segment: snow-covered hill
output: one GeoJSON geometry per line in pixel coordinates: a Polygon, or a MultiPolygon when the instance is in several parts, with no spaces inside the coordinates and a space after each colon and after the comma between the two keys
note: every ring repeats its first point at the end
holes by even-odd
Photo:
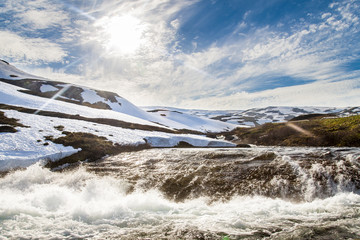
{"type": "Polygon", "coordinates": [[[102,141],[109,141],[115,146],[137,146],[146,145],[154,147],[194,146],[203,147],[232,147],[236,145],[224,140],[208,138],[204,133],[215,133],[232,130],[237,127],[251,127],[270,122],[283,122],[304,114],[333,114],[337,116],[360,114],[360,107],[345,108],[293,107],[271,107],[234,111],[214,111],[181,109],[166,107],[147,107],[139,108],[124,98],[115,93],[97,90],[62,82],[53,81],[26,73],[1,60],[0,65],[0,170],[29,165],[40,160],[56,161],[65,157],[75,155],[83,149],[69,145],[61,145],[56,139],[69,136],[73,133],[85,133],[97,137],[102,141]]]}
{"type": "Polygon", "coordinates": [[[254,108],[246,110],[222,110],[216,111],[208,110],[184,109],[165,107],[143,107],[144,110],[151,112],[163,111],[175,112],[198,117],[207,118],[215,120],[219,120],[223,122],[235,124],[241,127],[252,127],[268,123],[285,122],[301,115],[318,114],[331,114],[342,117],[352,115],[356,115],[360,114],[360,107],[349,107],[345,108],[325,107],[277,107],[271,106],[264,108],[254,108]]]}
{"type": "MultiPolygon", "coordinates": [[[[215,132],[226,131],[236,128],[234,124],[215,121],[200,117],[194,116],[163,117],[162,115],[148,113],[117,94],[112,92],[102,91],[97,90],[86,87],[56,81],[52,81],[26,73],[20,70],[6,62],[0,60],[0,82],[9,84],[19,87],[10,89],[29,95],[38,96],[45,98],[56,99],[57,101],[50,101],[56,105],[62,105],[58,101],[99,109],[107,110],[128,115],[148,122],[147,124],[152,125],[155,123],[160,126],[175,129],[186,129],[194,131],[209,132],[215,132]]],[[[101,115],[113,118],[113,113],[108,112],[111,116],[101,115]]],[[[33,103],[34,100],[39,98],[31,98],[30,102],[33,103]]],[[[68,107],[72,109],[76,107],[65,104],[68,107]]],[[[44,109],[49,109],[49,106],[43,106],[44,109]]],[[[29,99],[30,97],[21,96],[29,99]]],[[[8,90],[4,92],[7,92],[12,90],[8,90]]],[[[5,87],[8,89],[11,87],[5,87]]],[[[52,107],[50,110],[54,110],[52,107]]],[[[34,107],[39,108],[39,106],[34,107]]]]}
{"type": "Polygon", "coordinates": [[[207,117],[191,114],[174,110],[164,109],[154,109],[146,111],[152,115],[165,119],[161,122],[167,123],[165,122],[175,122],[171,125],[178,129],[191,129],[196,131],[207,132],[222,132],[218,130],[227,131],[231,130],[235,127],[238,127],[238,124],[227,123],[223,121],[214,120],[207,117]]]}
{"type": "Polygon", "coordinates": [[[4,170],[19,167],[25,167],[37,161],[44,160],[56,161],[81,151],[83,149],[56,143],[52,140],[65,137],[72,133],[85,133],[100,137],[118,146],[137,146],[146,144],[153,147],[172,147],[180,144],[184,144],[201,147],[232,147],[236,145],[226,141],[208,138],[200,134],[184,134],[191,132],[219,132],[233,129],[236,125],[194,116],[167,117],[146,112],[115,93],[100,91],[80,86],[60,82],[52,81],[26,73],[3,61],[0,61],[0,170],[4,170]]]}

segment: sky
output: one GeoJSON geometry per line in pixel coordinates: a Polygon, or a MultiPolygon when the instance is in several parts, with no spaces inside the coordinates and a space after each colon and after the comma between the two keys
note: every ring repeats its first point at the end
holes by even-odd
{"type": "Polygon", "coordinates": [[[235,110],[271,106],[326,106],[343,107],[360,105],[360,2],[356,0],[333,1],[313,0],[121,0],[1,0],[0,5],[0,58],[27,72],[47,78],[114,92],[140,106],[166,106],[197,109],[235,110]]]}

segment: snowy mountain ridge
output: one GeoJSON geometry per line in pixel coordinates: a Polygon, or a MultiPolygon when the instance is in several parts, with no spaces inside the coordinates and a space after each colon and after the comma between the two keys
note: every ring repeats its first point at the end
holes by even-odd
{"type": "Polygon", "coordinates": [[[168,107],[149,106],[141,108],[151,113],[155,112],[159,114],[168,112],[188,114],[199,117],[203,117],[221,121],[238,125],[240,127],[253,127],[261,125],[265,123],[270,123],[285,122],[299,116],[313,114],[328,114],[341,117],[360,114],[360,107],[334,108],[336,107],[302,107],[280,106],[271,106],[264,108],[255,108],[244,110],[208,110],[186,109],[174,108],[168,107]]]}
{"type": "MultiPolygon", "coordinates": [[[[127,146],[131,149],[139,147],[173,147],[179,145],[202,147],[234,147],[235,144],[227,141],[209,138],[200,133],[217,132],[234,129],[236,125],[184,114],[180,120],[153,115],[141,109],[115,93],[100,91],[89,88],[56,81],[52,81],[26,73],[3,61],[0,62],[0,171],[21,167],[26,167],[38,161],[53,162],[58,162],[73,156],[76,160],[78,155],[81,161],[87,160],[86,153],[80,154],[86,148],[98,142],[118,151],[127,146]],[[80,147],[75,137],[84,135],[88,140],[80,139],[80,147]]],[[[100,149],[100,157],[108,154],[100,149]]]]}
{"type": "MultiPolygon", "coordinates": [[[[149,125],[154,125],[154,122],[157,126],[175,129],[186,129],[194,131],[209,132],[213,132],[228,131],[233,129],[238,126],[233,124],[185,114],[178,118],[165,118],[162,116],[151,114],[136,106],[127,100],[112,92],[96,90],[90,88],[57,81],[52,81],[26,73],[4,61],[0,61],[0,82],[10,84],[18,87],[16,91],[30,95],[59,100],[64,102],[98,109],[107,110],[128,115],[139,119],[147,121],[149,125]]],[[[113,118],[113,113],[106,112],[113,118]]],[[[106,113],[103,117],[107,117],[106,113]]],[[[71,108],[75,108],[73,105],[71,108]]]]}

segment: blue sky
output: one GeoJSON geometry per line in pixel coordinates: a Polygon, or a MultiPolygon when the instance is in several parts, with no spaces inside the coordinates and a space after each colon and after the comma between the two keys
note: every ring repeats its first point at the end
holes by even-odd
{"type": "Polygon", "coordinates": [[[273,105],[286,106],[345,106],[360,105],[360,2],[355,0],[333,1],[309,0],[298,1],[294,0],[185,0],[181,1],[161,0],[89,0],[85,1],[65,0],[52,1],[48,0],[3,0],[0,4],[0,57],[29,72],[52,79],[116,92],[136,104],[209,109],[243,109],[273,105]]]}

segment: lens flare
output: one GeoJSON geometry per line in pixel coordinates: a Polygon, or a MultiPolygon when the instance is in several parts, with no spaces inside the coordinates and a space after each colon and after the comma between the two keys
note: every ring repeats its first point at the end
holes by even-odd
{"type": "Polygon", "coordinates": [[[34,113],[35,115],[39,113],[41,111],[47,106],[59,97],[65,92],[73,85],[71,84],[66,84],[65,86],[52,97],[47,101],[34,113]]]}
{"type": "Polygon", "coordinates": [[[310,132],[298,126],[293,123],[289,122],[287,122],[286,125],[291,128],[299,132],[300,133],[301,133],[310,137],[314,137],[314,135],[310,132]]]}

